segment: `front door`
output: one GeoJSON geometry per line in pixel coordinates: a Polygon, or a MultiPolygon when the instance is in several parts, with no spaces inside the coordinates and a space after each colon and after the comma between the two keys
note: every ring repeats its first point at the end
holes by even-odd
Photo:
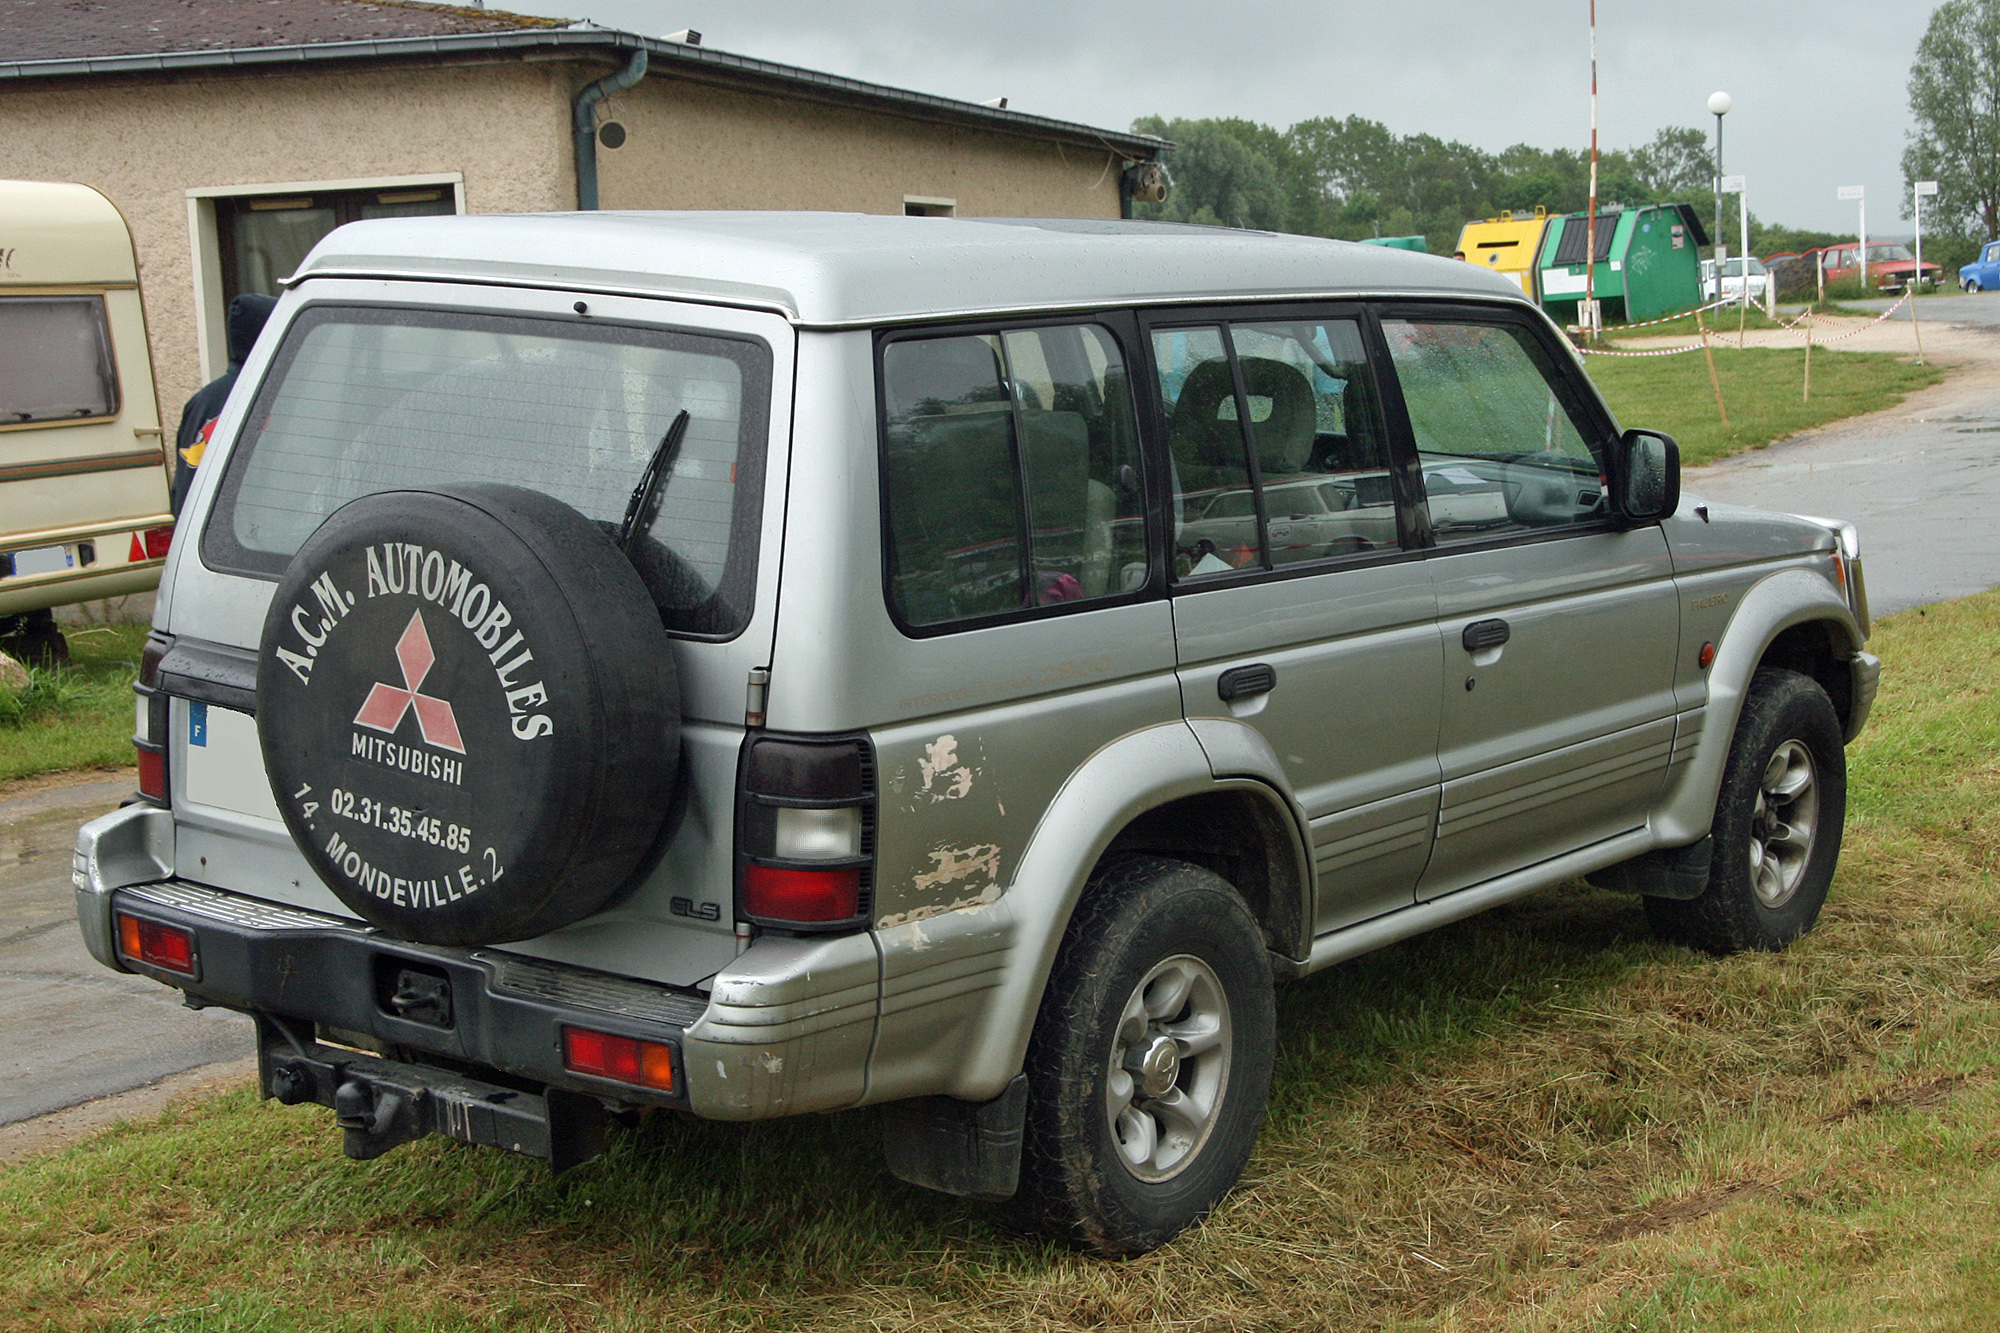
{"type": "Polygon", "coordinates": [[[1435,546],[1427,566],[1436,594],[1444,657],[1439,755],[1443,788],[1436,843],[1417,896],[1436,898],[1643,825],[1664,780],[1674,732],[1673,667],[1680,630],[1671,561],[1658,524],[1625,529],[1611,515],[1604,477],[1604,452],[1614,429],[1569,354],[1529,316],[1410,308],[1384,310],[1382,324],[1402,410],[1419,458],[1435,546]]]}
{"type": "Polygon", "coordinates": [[[1164,431],[1168,442],[1175,629],[1183,706],[1190,720],[1247,724],[1267,741],[1310,825],[1317,884],[1316,931],[1325,932],[1410,904],[1429,849],[1438,798],[1439,649],[1433,588],[1406,529],[1416,494],[1412,468],[1396,468],[1358,311],[1322,307],[1252,313],[1150,330],[1164,431]]]}

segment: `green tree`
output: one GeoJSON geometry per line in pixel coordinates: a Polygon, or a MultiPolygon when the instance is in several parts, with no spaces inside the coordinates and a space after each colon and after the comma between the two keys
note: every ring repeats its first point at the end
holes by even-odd
{"type": "Polygon", "coordinates": [[[1135,206],[1135,216],[1159,220],[1270,230],[1287,229],[1288,203],[1281,166],[1268,155],[1268,145],[1282,151],[1283,141],[1277,131],[1243,120],[1165,120],[1156,116],[1135,120],[1133,131],[1158,135],[1175,143],[1167,159],[1173,185],[1165,204],[1135,206]]]}
{"type": "Polygon", "coordinates": [[[1942,231],[1978,231],[1984,236],[2000,235],[2000,0],[1948,0],[1933,12],[1910,71],[1908,87],[1913,126],[1902,161],[1906,184],[1921,179],[1937,179],[1941,194],[1926,205],[1926,216],[1942,231]]]}
{"type": "Polygon", "coordinates": [[[1651,143],[1630,153],[1632,171],[1649,193],[1649,202],[1693,202],[1704,196],[1711,196],[1714,189],[1714,162],[1707,134],[1698,128],[1675,126],[1662,128],[1651,143]]]}

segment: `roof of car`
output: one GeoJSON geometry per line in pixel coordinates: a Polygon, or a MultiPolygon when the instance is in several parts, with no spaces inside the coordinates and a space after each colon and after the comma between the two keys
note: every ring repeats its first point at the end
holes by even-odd
{"type": "Polygon", "coordinates": [[[775,310],[803,325],[839,327],[988,312],[1329,295],[1400,295],[1524,299],[1517,284],[1459,261],[1359,243],[1204,226],[1103,220],[930,218],[832,213],[604,212],[566,214],[490,215],[372,220],[341,227],[324,238],[302,264],[293,281],[335,276],[393,276],[664,296],[775,310]]]}

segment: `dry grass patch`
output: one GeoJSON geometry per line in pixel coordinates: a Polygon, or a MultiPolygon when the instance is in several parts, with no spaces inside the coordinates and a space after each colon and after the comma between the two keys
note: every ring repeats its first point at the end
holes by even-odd
{"type": "Polygon", "coordinates": [[[1850,837],[1822,927],[1786,954],[1714,959],[1654,944],[1635,900],[1572,884],[1338,968],[1281,992],[1279,1065],[1270,1118],[1246,1182],[1209,1221],[1160,1253],[1122,1264],[1088,1259],[1002,1231],[985,1210],[897,1184],[881,1169],[870,1112],[752,1126],[657,1119],[558,1186],[534,1164],[433,1139],[369,1164],[345,1162],[327,1113],[224,1095],[0,1175],[0,1327],[80,1329],[1114,1329],[1564,1330],[1973,1328],[2000,1306],[2000,1080],[2000,905],[1992,879],[2000,842],[2000,707],[1989,683],[2000,626],[2000,594],[1885,621],[1875,645],[1889,664],[1874,726],[1851,752],[1850,837]]]}

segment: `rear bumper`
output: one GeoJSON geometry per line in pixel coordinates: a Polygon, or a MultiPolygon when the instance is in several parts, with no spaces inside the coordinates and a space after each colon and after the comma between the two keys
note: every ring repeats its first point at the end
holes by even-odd
{"type": "Polygon", "coordinates": [[[157,979],[203,1002],[280,1020],[298,1045],[321,1035],[339,1043],[399,1049],[420,1065],[430,1057],[620,1104],[688,1106],[683,1045],[687,1029],[703,1015],[708,1003],[703,995],[489,950],[469,950],[406,944],[361,923],[281,906],[177,880],[121,887],[90,903],[105,919],[83,935],[102,962],[157,979]],[[569,1025],[660,1043],[674,1050],[674,1091],[666,1092],[573,1073],[562,1066],[561,1028],[569,1025]],[[119,912],[186,929],[195,935],[195,976],[178,975],[116,954],[114,917],[119,912]],[[421,1007],[422,1020],[403,1016],[396,998],[410,976],[448,982],[448,1004],[421,1007]]]}
{"type": "Polygon", "coordinates": [[[622,1105],[679,1107],[711,1119],[761,1119],[849,1107],[865,1100],[880,1007],[881,977],[874,937],[870,932],[804,938],[764,937],[711,979],[708,994],[495,950],[410,945],[359,921],[289,907],[177,879],[174,812],[138,803],[92,821],[80,829],[72,868],[80,931],[91,955],[111,969],[148,975],[203,1002],[279,1020],[298,1042],[329,1041],[400,1048],[420,1063],[429,1058],[622,1105]],[[670,1094],[573,1073],[562,1066],[561,1029],[565,1024],[663,1044],[674,1051],[674,1091],[670,1094]],[[197,975],[188,977],[145,966],[120,954],[115,918],[119,911],[187,929],[196,937],[197,975]],[[392,1003],[399,973],[408,968],[450,983],[450,1025],[401,1017],[392,1003]]]}

